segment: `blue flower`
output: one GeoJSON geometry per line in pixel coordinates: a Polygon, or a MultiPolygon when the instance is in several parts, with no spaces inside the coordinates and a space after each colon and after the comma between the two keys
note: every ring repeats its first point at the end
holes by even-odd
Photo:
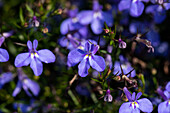
{"type": "Polygon", "coordinates": [[[118,7],[120,11],[128,9],[130,10],[130,15],[134,17],[138,17],[139,16],[143,13],[144,8],[144,4],[140,1],[147,2],[150,0],[121,0],[118,6],[118,7]]]}
{"type": "Polygon", "coordinates": [[[157,90],[158,94],[160,94],[165,101],[159,104],[158,107],[158,113],[170,113],[170,83],[169,81],[165,88],[165,89],[164,93],[159,87],[157,90]]]}
{"type": "Polygon", "coordinates": [[[102,5],[101,7],[97,0],[94,0],[93,3],[93,8],[92,12],[91,10],[86,11],[82,11],[79,13],[80,19],[79,23],[80,22],[83,25],[87,25],[91,23],[91,28],[94,34],[98,34],[102,33],[104,26],[104,22],[106,22],[106,23],[110,28],[113,24],[113,19],[112,15],[106,12],[104,12],[100,9],[102,9],[102,5]]]}
{"type": "Polygon", "coordinates": [[[9,82],[13,79],[13,76],[11,72],[6,72],[8,73],[3,73],[0,77],[0,90],[3,86],[3,85],[9,82]]]}
{"type": "Polygon", "coordinates": [[[127,76],[127,77],[131,77],[129,76],[133,77],[137,76],[136,75],[135,69],[134,71],[133,68],[130,63],[131,62],[128,62],[126,58],[124,58],[121,54],[119,57],[120,61],[115,61],[113,74],[121,75],[119,74],[121,74],[121,70],[120,66],[121,66],[124,74],[126,75],[127,73],[128,75],[127,76]],[[130,71],[132,71],[130,74],[128,74],[130,71]]]}
{"type": "Polygon", "coordinates": [[[131,94],[125,86],[123,89],[123,90],[125,94],[129,101],[130,102],[123,103],[119,109],[119,113],[140,113],[140,109],[142,112],[152,112],[153,110],[153,106],[151,102],[146,98],[139,99],[142,94],[140,91],[137,95],[135,94],[137,93],[133,92],[132,96],[131,94]],[[136,98],[135,96],[136,95],[136,98]]]}
{"type": "Polygon", "coordinates": [[[169,10],[170,8],[170,3],[166,2],[164,1],[166,0],[153,0],[155,1],[152,0],[153,3],[158,3],[154,5],[151,5],[147,7],[145,12],[147,13],[151,13],[154,17],[154,21],[158,24],[159,24],[165,20],[166,16],[166,10],[169,10]]]}
{"type": "Polygon", "coordinates": [[[19,68],[18,71],[18,80],[15,90],[13,92],[12,96],[16,97],[15,96],[21,91],[21,88],[23,88],[28,96],[32,96],[32,94],[28,91],[30,90],[33,94],[35,96],[37,96],[39,94],[40,88],[38,84],[39,83],[37,83],[34,81],[30,79],[23,73],[22,69],[19,68]]]}
{"type": "Polygon", "coordinates": [[[71,65],[72,66],[73,66],[80,62],[80,64],[78,66],[78,74],[82,77],[86,77],[88,74],[88,70],[90,67],[90,66],[96,70],[100,72],[104,71],[105,67],[106,67],[105,64],[104,58],[100,56],[94,54],[98,51],[99,47],[98,45],[92,44],[91,44],[87,41],[85,44],[85,48],[83,49],[75,49],[71,51],[70,52],[68,55],[68,61],[71,65]]]}
{"type": "Polygon", "coordinates": [[[38,76],[42,74],[43,70],[43,66],[42,62],[47,63],[51,63],[55,61],[55,56],[52,52],[47,49],[43,49],[38,51],[36,49],[38,45],[38,41],[36,40],[34,40],[33,42],[33,46],[30,40],[29,42],[28,40],[27,45],[29,50],[30,51],[26,53],[22,53],[18,55],[17,55],[14,63],[16,67],[28,66],[30,63],[30,66],[36,76],[38,76]]]}

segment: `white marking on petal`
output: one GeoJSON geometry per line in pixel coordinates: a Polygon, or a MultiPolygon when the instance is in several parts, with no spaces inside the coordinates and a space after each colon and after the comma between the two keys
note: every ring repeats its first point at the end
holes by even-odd
{"type": "Polygon", "coordinates": [[[101,12],[97,11],[99,12],[95,12],[93,15],[94,18],[101,18],[101,12]]]}

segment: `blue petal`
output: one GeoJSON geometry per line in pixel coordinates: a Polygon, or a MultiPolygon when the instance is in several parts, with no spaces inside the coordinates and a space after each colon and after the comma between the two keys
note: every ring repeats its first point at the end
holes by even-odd
{"type": "Polygon", "coordinates": [[[30,66],[32,69],[35,75],[38,76],[42,74],[43,70],[43,66],[41,62],[41,60],[40,62],[37,58],[33,58],[31,62],[30,66]]]}
{"type": "Polygon", "coordinates": [[[170,3],[163,3],[164,6],[166,10],[169,10],[170,8],[170,3]]]}
{"type": "Polygon", "coordinates": [[[61,34],[65,35],[66,34],[67,34],[69,30],[71,31],[72,30],[71,23],[71,19],[69,18],[65,20],[61,23],[60,30],[61,34]]]}
{"type": "Polygon", "coordinates": [[[55,56],[50,50],[44,49],[43,50],[39,50],[38,52],[39,58],[42,62],[48,63],[55,62],[55,56]]]}
{"type": "Polygon", "coordinates": [[[87,11],[81,11],[78,15],[80,19],[79,22],[83,25],[87,25],[91,23],[93,18],[93,11],[89,10],[87,11]]]}
{"type": "Polygon", "coordinates": [[[130,107],[131,102],[125,102],[127,103],[123,103],[120,107],[119,109],[119,113],[131,113],[132,111],[132,107],[130,107]]]}
{"type": "Polygon", "coordinates": [[[31,60],[30,53],[22,53],[18,55],[17,55],[15,59],[15,62],[14,63],[16,67],[28,66],[30,64],[31,60]]]}
{"type": "Polygon", "coordinates": [[[134,91],[132,94],[132,100],[135,100],[136,93],[134,91]]]}
{"type": "Polygon", "coordinates": [[[71,51],[70,51],[68,55],[68,59],[69,63],[73,66],[80,62],[83,58],[85,54],[85,52],[83,50],[79,49],[75,49],[71,51]]]}
{"type": "Polygon", "coordinates": [[[170,113],[170,105],[168,105],[168,101],[169,100],[165,101],[159,104],[158,107],[158,113],[170,113]]]}
{"type": "Polygon", "coordinates": [[[105,23],[106,21],[106,23],[110,28],[113,24],[113,18],[112,14],[110,14],[106,12],[102,12],[102,18],[105,23]]]}
{"type": "Polygon", "coordinates": [[[38,41],[35,39],[33,42],[33,47],[35,51],[38,45],[38,41]]]}
{"type": "Polygon", "coordinates": [[[118,5],[118,7],[119,11],[126,10],[124,9],[129,9],[130,8],[131,0],[124,0],[120,1],[120,3],[118,5]]]}
{"type": "Polygon", "coordinates": [[[102,33],[104,25],[104,21],[101,20],[97,18],[95,20],[94,18],[91,24],[91,28],[94,34],[98,34],[102,33]]]}
{"type": "Polygon", "coordinates": [[[11,30],[12,31],[2,33],[2,35],[6,38],[11,37],[9,36],[13,36],[11,35],[15,32],[11,30]]]}
{"type": "Polygon", "coordinates": [[[32,43],[29,39],[27,42],[27,47],[28,45],[29,50],[32,50],[32,43]]]}
{"type": "Polygon", "coordinates": [[[90,64],[89,63],[88,58],[84,58],[80,63],[78,66],[78,72],[81,77],[86,77],[88,74],[88,69],[90,68],[90,64]]]}
{"type": "Polygon", "coordinates": [[[168,82],[165,88],[169,93],[170,91],[170,82],[168,82]]]}
{"type": "Polygon", "coordinates": [[[125,94],[128,100],[128,101],[132,101],[132,95],[131,94],[125,86],[123,89],[123,91],[125,94]]]}
{"type": "Polygon", "coordinates": [[[4,49],[0,48],[0,62],[5,62],[9,60],[9,56],[8,52],[4,49]]]}
{"type": "Polygon", "coordinates": [[[142,92],[138,92],[140,93],[137,93],[136,99],[137,101],[138,97],[139,99],[142,94],[142,92]]]}
{"type": "Polygon", "coordinates": [[[12,96],[15,97],[21,90],[22,84],[20,80],[19,82],[18,80],[17,85],[14,91],[13,92],[12,96]]]}
{"type": "Polygon", "coordinates": [[[134,17],[136,17],[140,16],[143,12],[144,8],[144,4],[142,2],[138,1],[134,2],[135,3],[132,2],[130,10],[130,15],[134,17]]]}
{"type": "Polygon", "coordinates": [[[2,36],[0,39],[0,48],[1,46],[5,40],[5,37],[2,36]]]}
{"type": "Polygon", "coordinates": [[[139,109],[144,112],[152,112],[153,110],[153,106],[151,102],[146,98],[145,98],[138,100],[139,105],[139,109]]]}
{"type": "Polygon", "coordinates": [[[36,97],[39,93],[40,89],[39,85],[35,82],[29,79],[25,79],[24,82],[24,83],[32,92],[36,97]]]}
{"type": "Polygon", "coordinates": [[[94,55],[93,56],[89,56],[89,58],[90,66],[100,72],[103,71],[104,71],[105,67],[106,67],[104,58],[100,56],[94,55]]]}
{"type": "Polygon", "coordinates": [[[6,72],[8,73],[3,73],[1,77],[0,75],[0,84],[3,85],[8,82],[12,80],[13,78],[13,76],[11,72],[6,72]]]}
{"type": "Polygon", "coordinates": [[[27,88],[26,84],[22,83],[24,84],[22,86],[27,95],[31,97],[32,95],[29,91],[28,86],[27,88]]]}
{"type": "Polygon", "coordinates": [[[91,47],[91,53],[94,54],[98,51],[99,47],[99,45],[92,44],[91,47]]]}

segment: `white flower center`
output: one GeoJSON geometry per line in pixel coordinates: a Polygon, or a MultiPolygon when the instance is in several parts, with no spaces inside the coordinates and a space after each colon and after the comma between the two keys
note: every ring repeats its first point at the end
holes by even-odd
{"type": "Polygon", "coordinates": [[[79,22],[78,21],[78,19],[79,18],[76,17],[72,18],[72,22],[75,23],[79,22]]]}
{"type": "Polygon", "coordinates": [[[97,11],[99,12],[95,12],[93,15],[94,18],[101,18],[101,12],[97,11]]]}
{"type": "Polygon", "coordinates": [[[35,58],[34,57],[34,56],[38,58],[40,56],[36,53],[31,53],[31,59],[35,58]]]}
{"type": "Polygon", "coordinates": [[[132,102],[131,105],[133,109],[139,108],[139,104],[136,102],[132,102]]]}

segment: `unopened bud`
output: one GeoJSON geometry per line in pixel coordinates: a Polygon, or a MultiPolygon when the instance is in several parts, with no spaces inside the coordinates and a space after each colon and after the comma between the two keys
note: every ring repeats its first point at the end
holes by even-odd
{"type": "Polygon", "coordinates": [[[46,27],[42,29],[43,34],[44,33],[48,33],[48,27],[47,29],[46,27]]]}

